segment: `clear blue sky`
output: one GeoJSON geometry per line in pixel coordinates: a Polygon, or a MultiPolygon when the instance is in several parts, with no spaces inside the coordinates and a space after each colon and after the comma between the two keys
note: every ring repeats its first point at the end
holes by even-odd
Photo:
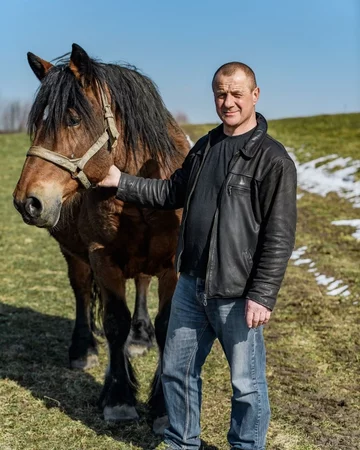
{"type": "Polygon", "coordinates": [[[245,62],[255,70],[261,94],[257,109],[268,118],[301,116],[329,113],[360,111],[360,0],[239,0],[235,1],[193,0],[172,1],[138,0],[129,1],[113,0],[98,1],[92,0],[2,0],[0,12],[0,102],[12,99],[31,100],[38,86],[38,82],[27,64],[26,54],[29,50],[47,61],[70,51],[72,42],[79,44],[92,56],[107,62],[125,61],[134,64],[155,81],[169,110],[173,112],[184,111],[193,123],[216,121],[211,90],[211,79],[214,72],[221,64],[234,60],[245,62]]]}

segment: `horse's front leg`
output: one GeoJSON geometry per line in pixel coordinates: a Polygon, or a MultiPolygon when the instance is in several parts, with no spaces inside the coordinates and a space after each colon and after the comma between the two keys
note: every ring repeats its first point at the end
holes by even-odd
{"type": "Polygon", "coordinates": [[[153,346],[155,331],[148,313],[147,302],[148,290],[151,280],[151,276],[142,274],[138,274],[135,278],[136,293],[135,308],[132,320],[131,329],[127,343],[127,348],[129,356],[132,357],[142,355],[148,351],[153,346]]]}
{"type": "Polygon", "coordinates": [[[158,313],[155,320],[155,330],[156,338],[159,349],[159,359],[157,369],[153,379],[150,396],[148,402],[153,420],[153,430],[155,434],[162,435],[165,429],[168,425],[168,420],[165,405],[164,395],[161,381],[162,367],[162,361],[170,313],[172,299],[178,279],[172,260],[168,265],[158,276],[159,284],[158,290],[159,298],[159,304],[158,313]]]}
{"type": "Polygon", "coordinates": [[[94,271],[96,279],[101,289],[101,298],[103,302],[103,325],[106,338],[108,342],[109,358],[109,363],[102,392],[100,398],[100,405],[103,409],[104,419],[108,421],[125,421],[138,419],[138,415],[135,407],[136,403],[137,382],[126,350],[126,343],[131,325],[131,314],[126,304],[125,295],[125,279],[120,268],[112,261],[111,256],[106,254],[104,249],[99,248],[90,253],[91,265],[94,271]]]}
{"type": "Polygon", "coordinates": [[[95,300],[94,296],[93,275],[89,264],[76,257],[68,253],[62,246],[61,250],[66,260],[68,267],[68,275],[76,300],[76,318],[73,332],[71,345],[69,349],[69,353],[70,367],[77,369],[88,369],[98,365],[98,356],[97,343],[93,333],[94,319],[92,309],[96,306],[93,304],[95,300]]]}

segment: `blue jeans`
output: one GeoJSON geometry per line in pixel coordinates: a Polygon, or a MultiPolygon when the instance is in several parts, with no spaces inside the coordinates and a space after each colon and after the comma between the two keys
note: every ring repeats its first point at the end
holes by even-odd
{"type": "Polygon", "coordinates": [[[254,450],[264,450],[270,415],[265,369],[265,349],[261,327],[249,330],[245,320],[245,299],[206,299],[204,293],[204,280],[181,273],[173,298],[163,361],[163,371],[162,380],[169,420],[169,426],[165,431],[165,441],[171,448],[179,450],[200,449],[200,426],[201,392],[202,387],[201,372],[202,367],[215,339],[219,339],[229,364],[231,372],[231,381],[233,390],[230,429],[228,433],[228,440],[233,449],[254,450]]]}

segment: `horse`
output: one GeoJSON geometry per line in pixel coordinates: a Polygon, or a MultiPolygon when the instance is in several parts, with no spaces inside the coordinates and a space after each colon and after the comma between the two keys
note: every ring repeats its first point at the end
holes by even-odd
{"type": "Polygon", "coordinates": [[[158,310],[155,320],[155,335],[159,350],[159,358],[148,401],[154,432],[161,433],[167,420],[161,381],[162,358],[172,297],[177,281],[174,261],[182,210],[166,211],[140,207],[115,199],[116,189],[96,186],[107,174],[110,166],[114,164],[123,172],[150,178],[167,178],[181,165],[189,150],[189,144],[184,133],[166,108],[155,84],[132,65],[106,64],[93,59],[77,44],[73,44],[71,54],[57,59],[55,65],[28,52],[29,64],[41,84],[31,109],[28,123],[32,144],[27,153],[22,172],[13,195],[15,208],[20,212],[25,223],[48,229],[53,237],[59,242],[69,266],[69,274],[75,293],[82,288],[75,284],[89,279],[89,270],[93,271],[95,282],[99,286],[103,312],[102,323],[109,350],[109,363],[99,401],[104,419],[119,422],[139,419],[136,404],[137,382],[126,347],[131,327],[131,315],[125,299],[125,283],[129,278],[158,277],[158,310]],[[75,271],[84,272],[74,277],[75,271]]]}

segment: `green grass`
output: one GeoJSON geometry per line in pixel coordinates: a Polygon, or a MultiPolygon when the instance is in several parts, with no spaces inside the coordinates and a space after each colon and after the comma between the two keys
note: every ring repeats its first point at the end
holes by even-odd
{"type": "MultiPolygon", "coordinates": [[[[23,135],[0,135],[0,152],[2,163],[0,190],[1,213],[0,220],[0,272],[2,281],[0,293],[0,450],[93,450],[154,449],[160,442],[151,432],[146,421],[145,401],[157,359],[155,350],[133,361],[141,386],[139,395],[141,419],[138,423],[124,426],[105,424],[96,405],[107,361],[105,344],[100,344],[100,366],[85,373],[68,370],[67,365],[67,349],[70,341],[74,315],[74,302],[66,273],[65,263],[54,240],[45,231],[25,225],[12,205],[12,192],[19,176],[29,140],[23,135]]],[[[299,215],[296,247],[307,245],[307,256],[314,260],[319,271],[348,283],[352,296],[345,298],[327,296],[324,288],[316,284],[314,276],[304,268],[290,265],[273,316],[265,332],[267,345],[269,393],[272,407],[272,415],[267,450],[360,450],[360,339],[359,335],[360,307],[359,243],[351,236],[352,228],[331,226],[331,220],[360,217],[360,209],[355,209],[347,202],[332,194],[324,198],[306,193],[298,203],[299,215]]],[[[291,119],[269,122],[269,132],[286,145],[296,148],[297,157],[312,159],[327,153],[335,153],[360,159],[358,132],[354,124],[360,115],[322,116],[318,118],[291,119]],[[338,125],[337,133],[329,129],[331,121],[338,125]]],[[[202,439],[214,448],[225,449],[230,407],[230,389],[228,367],[219,345],[216,342],[203,370],[204,382],[202,421],[202,439]]],[[[213,126],[186,126],[186,130],[194,140],[213,126]]],[[[153,318],[156,312],[156,280],[151,284],[150,311],[153,318]]],[[[133,305],[134,288],[131,281],[128,285],[129,304],[133,305]]]]}
{"type": "Polygon", "coordinates": [[[360,159],[360,113],[352,113],[354,114],[324,115],[311,117],[283,119],[269,122],[269,132],[274,138],[279,140],[286,146],[292,147],[298,150],[297,156],[300,162],[308,161],[308,160],[335,153],[341,156],[349,156],[354,159],[360,159]]]}
{"type": "MultiPolygon", "coordinates": [[[[281,142],[284,146],[295,148],[297,152],[297,156],[300,162],[304,162],[313,159],[330,154],[336,153],[342,156],[349,156],[354,159],[360,159],[360,113],[355,113],[351,114],[324,115],[309,117],[281,119],[268,121],[268,131],[270,135],[281,142]]],[[[207,133],[211,129],[218,125],[216,124],[206,124],[196,125],[188,124],[182,126],[194,142],[207,133]]]]}

